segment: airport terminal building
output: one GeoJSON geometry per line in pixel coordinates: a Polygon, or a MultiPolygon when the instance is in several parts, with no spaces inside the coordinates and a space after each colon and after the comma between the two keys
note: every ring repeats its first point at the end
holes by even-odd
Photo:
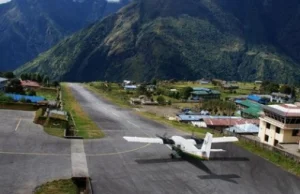
{"type": "Polygon", "coordinates": [[[265,114],[260,117],[260,123],[259,132],[258,136],[261,142],[274,146],[275,146],[279,143],[298,143],[300,139],[300,107],[293,104],[281,104],[279,105],[274,105],[264,106],[263,110],[265,114]]]}

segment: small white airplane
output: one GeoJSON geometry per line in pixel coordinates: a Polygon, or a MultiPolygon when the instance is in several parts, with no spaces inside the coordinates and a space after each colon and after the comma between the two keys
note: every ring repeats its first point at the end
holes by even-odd
{"type": "Polygon", "coordinates": [[[134,137],[124,136],[123,138],[129,142],[149,143],[164,144],[168,146],[169,148],[173,150],[171,157],[174,158],[184,157],[186,155],[198,158],[198,159],[209,160],[210,154],[212,152],[223,152],[226,150],[220,149],[212,149],[211,147],[212,143],[219,143],[234,142],[238,141],[238,138],[234,137],[219,137],[213,138],[213,136],[211,133],[207,133],[203,141],[199,139],[194,138],[190,139],[186,139],[181,136],[173,136],[169,138],[168,138],[164,136],[157,136],[157,138],[139,137],[134,137]],[[199,149],[195,146],[200,146],[202,143],[201,149],[199,149]]]}

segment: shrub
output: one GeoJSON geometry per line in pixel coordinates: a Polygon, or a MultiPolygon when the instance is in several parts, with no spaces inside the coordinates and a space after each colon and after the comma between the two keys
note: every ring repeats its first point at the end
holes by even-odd
{"type": "Polygon", "coordinates": [[[27,93],[28,96],[36,96],[36,92],[34,90],[30,89],[27,93]]]}
{"type": "Polygon", "coordinates": [[[13,102],[13,98],[0,94],[0,102],[13,102]]]}
{"type": "Polygon", "coordinates": [[[39,119],[43,114],[43,112],[44,112],[42,108],[39,108],[36,112],[34,120],[34,123],[38,123],[39,119]]]}
{"type": "Polygon", "coordinates": [[[20,102],[25,103],[26,103],[26,99],[24,97],[20,99],[20,102]]]}
{"type": "Polygon", "coordinates": [[[164,97],[163,96],[159,96],[157,97],[157,101],[160,105],[164,105],[165,103],[166,102],[164,97]]]}

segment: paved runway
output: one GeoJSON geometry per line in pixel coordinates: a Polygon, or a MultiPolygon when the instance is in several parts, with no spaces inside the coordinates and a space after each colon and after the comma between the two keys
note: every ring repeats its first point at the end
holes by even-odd
{"type": "Polygon", "coordinates": [[[98,140],[73,141],[67,140],[50,136],[43,132],[41,127],[32,123],[33,117],[33,112],[20,111],[0,110],[0,194],[30,194],[36,186],[55,179],[70,178],[76,169],[77,163],[80,168],[78,173],[87,173],[91,176],[94,193],[115,194],[153,193],[157,194],[176,193],[244,193],[251,194],[261,193],[265,194],[272,193],[300,193],[299,178],[252,154],[232,144],[223,145],[228,152],[213,156],[214,160],[201,162],[197,161],[190,162],[179,160],[169,160],[170,151],[166,146],[134,143],[128,143],[121,137],[125,135],[144,136],[153,136],[167,132],[171,135],[184,133],[140,117],[129,110],[117,107],[96,96],[79,85],[73,83],[71,86],[76,97],[84,109],[106,134],[105,138],[98,140]]]}
{"type": "Polygon", "coordinates": [[[152,136],[166,132],[170,135],[181,134],[181,132],[145,119],[139,117],[129,110],[123,109],[115,106],[96,96],[82,87],[76,84],[72,84],[73,93],[84,109],[99,126],[106,133],[106,137],[101,140],[85,140],[84,143],[88,167],[95,193],[105,193],[109,194],[120,193],[159,193],[163,194],[170,193],[240,193],[254,194],[259,193],[267,194],[268,193],[300,193],[300,179],[297,177],[279,168],[263,159],[252,154],[232,144],[222,145],[228,152],[216,155],[214,155],[214,160],[201,162],[173,161],[168,159],[170,151],[167,147],[160,145],[152,145],[132,143],[127,143],[121,137],[125,135],[138,136],[152,136]]]}
{"type": "Polygon", "coordinates": [[[48,135],[43,131],[42,127],[33,123],[34,112],[5,110],[0,110],[0,194],[31,194],[35,187],[48,181],[63,178],[71,178],[70,141],[54,137],[48,135]]]}

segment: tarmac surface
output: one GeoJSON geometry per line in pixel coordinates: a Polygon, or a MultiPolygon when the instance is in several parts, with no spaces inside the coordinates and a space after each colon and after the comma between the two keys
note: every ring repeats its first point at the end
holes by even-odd
{"type": "Polygon", "coordinates": [[[132,136],[155,136],[155,134],[163,134],[168,131],[168,135],[184,134],[184,133],[149,120],[139,117],[130,110],[120,108],[93,94],[81,86],[76,84],[70,84],[73,93],[84,109],[106,134],[105,138],[101,140],[84,140],[85,150],[89,172],[92,182],[94,193],[120,194],[149,193],[158,194],[177,193],[181,194],[186,193],[240,193],[254,194],[261,193],[265,194],[270,193],[300,193],[300,178],[293,175],[281,169],[267,161],[243,149],[232,144],[226,144],[215,146],[215,148],[224,148],[228,152],[212,155],[213,159],[209,161],[199,161],[169,160],[170,149],[162,145],[131,143],[126,142],[122,137],[125,135],[132,136]]]}
{"type": "Polygon", "coordinates": [[[166,146],[150,144],[128,143],[121,137],[125,135],[132,136],[149,136],[154,137],[156,133],[161,135],[168,131],[168,136],[177,135],[187,135],[182,132],[138,116],[129,109],[120,108],[93,94],[78,84],[70,84],[76,98],[84,109],[106,134],[105,138],[97,140],[84,140],[76,141],[58,138],[47,135],[40,126],[32,123],[34,112],[0,110],[0,194],[26,194],[31,193],[35,187],[43,183],[57,179],[68,178],[75,174],[90,174],[94,193],[115,194],[137,194],[144,193],[159,194],[176,193],[180,194],[187,193],[193,194],[206,193],[242,193],[253,194],[261,193],[265,194],[272,193],[300,193],[300,178],[289,173],[261,158],[232,144],[225,144],[214,147],[226,149],[228,152],[213,155],[213,159],[209,161],[197,161],[171,160],[168,155],[172,152],[166,146]]]}
{"type": "Polygon", "coordinates": [[[39,185],[52,180],[64,178],[70,178],[71,176],[70,141],[50,136],[43,131],[42,127],[33,123],[34,112],[7,110],[0,110],[0,194],[27,194],[32,193],[35,188],[39,185]]]}

